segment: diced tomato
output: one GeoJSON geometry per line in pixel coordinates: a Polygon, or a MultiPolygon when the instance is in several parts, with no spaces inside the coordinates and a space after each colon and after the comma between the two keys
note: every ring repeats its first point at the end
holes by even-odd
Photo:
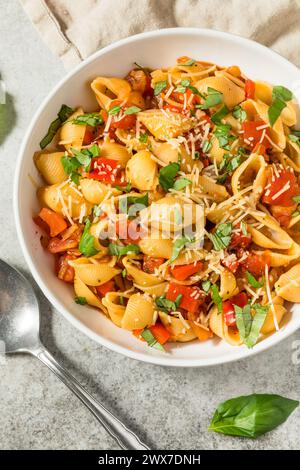
{"type": "Polygon", "coordinates": [[[281,226],[286,227],[288,226],[291,220],[291,216],[296,209],[297,205],[296,203],[294,206],[288,206],[288,207],[276,205],[272,205],[270,206],[270,210],[275,219],[279,222],[281,226]]]}
{"type": "Polygon", "coordinates": [[[254,99],[255,95],[255,84],[252,80],[248,79],[245,82],[245,93],[246,99],[254,99]]]}
{"type": "Polygon", "coordinates": [[[91,127],[87,126],[86,128],[84,137],[83,141],[83,145],[89,145],[94,139],[94,135],[93,131],[91,127]]]}
{"type": "Polygon", "coordinates": [[[147,256],[145,254],[143,261],[143,271],[150,274],[153,274],[158,267],[165,262],[165,259],[160,257],[158,258],[147,256]]]}
{"type": "Polygon", "coordinates": [[[196,312],[203,303],[205,298],[199,287],[193,286],[187,286],[174,283],[171,282],[169,286],[168,290],[166,294],[166,299],[174,301],[177,299],[178,295],[182,295],[182,298],[179,307],[192,312],[196,312]]]}
{"type": "Polygon", "coordinates": [[[59,253],[70,250],[70,249],[77,248],[81,237],[82,231],[81,229],[77,229],[68,239],[62,239],[57,237],[51,238],[47,247],[47,250],[51,253],[59,253]]]}
{"type": "Polygon", "coordinates": [[[33,219],[34,223],[48,235],[50,236],[50,232],[49,225],[37,215],[38,216],[33,217],[33,219]]]}
{"type": "Polygon", "coordinates": [[[293,196],[295,196],[299,190],[296,185],[296,178],[294,174],[287,169],[278,168],[276,172],[275,172],[272,167],[272,171],[269,175],[267,179],[266,188],[262,199],[263,203],[268,204],[284,206],[285,207],[294,205],[295,201],[293,200],[293,196]],[[286,188],[284,192],[281,191],[286,188]]]}
{"type": "Polygon", "coordinates": [[[235,327],[236,323],[234,305],[236,305],[242,308],[243,307],[248,304],[248,297],[246,293],[242,292],[238,294],[223,302],[222,305],[223,314],[226,325],[231,327],[235,327]]]}
{"type": "Polygon", "coordinates": [[[254,149],[258,143],[262,144],[265,148],[267,150],[271,148],[271,144],[266,136],[270,137],[270,132],[269,128],[259,129],[261,126],[265,126],[267,124],[261,119],[254,121],[244,121],[242,124],[242,130],[244,131],[242,135],[245,143],[250,149],[254,149]],[[265,130],[265,135],[262,140],[262,135],[265,130]]]}
{"type": "Polygon", "coordinates": [[[241,232],[237,232],[239,233],[233,233],[231,237],[231,241],[229,247],[231,249],[243,248],[247,248],[251,243],[252,239],[250,235],[246,235],[241,232]]]}
{"type": "Polygon", "coordinates": [[[187,279],[187,278],[203,269],[203,262],[199,261],[198,262],[185,265],[175,266],[171,267],[170,270],[171,273],[174,278],[180,281],[183,281],[187,279]]]}
{"type": "Polygon", "coordinates": [[[50,231],[50,237],[54,237],[63,231],[67,228],[67,223],[63,217],[63,216],[57,213],[50,209],[46,208],[42,208],[39,214],[39,216],[44,222],[48,224],[50,231]]]}
{"type": "Polygon", "coordinates": [[[235,273],[237,270],[239,266],[239,262],[235,254],[232,254],[225,258],[221,261],[222,265],[228,268],[231,272],[235,273]]]}
{"type": "MultiPolygon", "coordinates": [[[[131,129],[135,126],[136,120],[136,114],[130,114],[126,115],[124,114],[122,118],[123,119],[117,120],[116,116],[112,116],[111,127],[117,129],[122,129],[127,130],[131,129]]],[[[125,111],[129,106],[130,108],[130,104],[121,105],[123,103],[119,100],[113,100],[110,106],[110,109],[114,108],[113,107],[122,105],[122,110],[125,111]]]]}
{"type": "MultiPolygon", "coordinates": [[[[149,327],[150,330],[153,335],[158,342],[162,345],[166,343],[169,339],[170,338],[170,334],[166,328],[160,322],[156,322],[156,324],[149,327]]],[[[137,329],[132,331],[135,336],[144,341],[144,339],[140,336],[143,330],[144,329],[137,329]]]]}
{"type": "Polygon", "coordinates": [[[73,283],[74,282],[74,278],[75,272],[73,267],[69,265],[68,261],[76,259],[76,256],[74,256],[67,254],[63,254],[65,255],[60,256],[58,260],[57,267],[57,274],[58,278],[65,282],[69,283],[73,283]]]}
{"type": "Polygon", "coordinates": [[[92,158],[91,170],[86,177],[110,184],[115,185],[125,185],[127,184],[125,180],[124,174],[124,170],[121,169],[120,165],[117,160],[110,159],[103,157],[92,158]]]}
{"type": "Polygon", "coordinates": [[[96,286],[97,293],[102,297],[103,297],[109,292],[111,292],[115,290],[115,284],[113,278],[105,283],[99,286],[96,286]]]}
{"type": "Polygon", "coordinates": [[[253,150],[253,152],[266,157],[268,158],[266,151],[266,150],[265,146],[259,143],[257,143],[253,150]]]}
{"type": "Polygon", "coordinates": [[[253,252],[250,252],[246,259],[241,263],[244,269],[249,271],[249,272],[255,276],[259,276],[264,274],[266,264],[269,268],[270,266],[270,261],[271,261],[269,252],[265,250],[262,254],[258,254],[253,252]]]}

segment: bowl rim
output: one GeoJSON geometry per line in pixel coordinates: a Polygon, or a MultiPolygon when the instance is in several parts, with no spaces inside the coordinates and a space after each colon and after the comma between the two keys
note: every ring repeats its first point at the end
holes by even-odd
{"type": "Polygon", "coordinates": [[[99,344],[113,351],[133,359],[156,365],[178,367],[203,367],[224,364],[253,356],[277,344],[300,328],[300,316],[288,330],[284,329],[261,342],[252,349],[246,349],[242,347],[232,349],[232,353],[227,354],[224,358],[198,358],[194,359],[184,358],[171,358],[167,355],[158,355],[132,351],[107,339],[90,329],[68,311],[53,294],[41,277],[30,255],[26,245],[23,229],[20,222],[19,201],[19,183],[24,155],[28,141],[41,113],[61,87],[73,76],[103,55],[122,46],[142,39],[176,34],[181,35],[193,34],[201,36],[225,38],[233,40],[253,49],[259,49],[270,56],[278,58],[287,66],[300,74],[298,67],[275,51],[259,43],[235,34],[212,29],[178,27],[180,28],[168,28],[140,33],[117,41],[97,51],[64,75],[45,97],[34,114],[22,140],[18,156],[14,175],[13,192],[13,207],[15,224],[18,238],[26,262],[35,280],[45,296],[58,311],[77,329],[99,344]]]}

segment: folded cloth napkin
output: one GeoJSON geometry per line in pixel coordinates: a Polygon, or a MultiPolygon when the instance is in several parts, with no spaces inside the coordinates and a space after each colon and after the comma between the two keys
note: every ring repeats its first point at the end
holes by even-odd
{"type": "Polygon", "coordinates": [[[277,51],[300,67],[300,55],[298,51],[298,46],[300,42],[300,0],[114,0],[20,0],[24,8],[50,49],[61,58],[66,68],[70,69],[95,51],[119,39],[144,31],[178,26],[210,28],[233,33],[256,40],[277,51]]]}

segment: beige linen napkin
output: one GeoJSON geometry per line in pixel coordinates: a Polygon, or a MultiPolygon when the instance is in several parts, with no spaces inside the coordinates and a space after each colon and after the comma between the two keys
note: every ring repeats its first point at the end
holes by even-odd
{"type": "Polygon", "coordinates": [[[205,27],[238,34],[260,42],[274,49],[299,66],[300,62],[299,46],[300,40],[300,0],[115,0],[20,0],[25,10],[35,25],[44,40],[51,50],[60,57],[68,70],[97,50],[119,39],[148,30],[180,26],[189,27],[205,27]]]}

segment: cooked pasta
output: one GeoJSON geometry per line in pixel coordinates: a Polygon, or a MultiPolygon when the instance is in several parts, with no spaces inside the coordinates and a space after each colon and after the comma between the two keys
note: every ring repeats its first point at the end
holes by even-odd
{"type": "Polygon", "coordinates": [[[57,258],[57,277],[73,286],[77,303],[97,308],[116,325],[150,346],[163,351],[166,342],[208,341],[215,336],[234,346],[251,347],[282,327],[287,310],[286,301],[300,302],[300,133],[296,128],[296,112],[292,93],[287,88],[249,79],[236,66],[224,67],[181,56],[173,66],[155,70],[136,66],[124,77],[95,77],[90,87],[95,98],[95,112],[85,112],[82,108],[72,109],[64,104],[58,114],[61,126],[54,137],[50,128],[33,158],[45,184],[37,191],[42,210],[33,220],[44,232],[42,246],[57,258]],[[50,144],[53,137],[57,145],[50,144]]]}

